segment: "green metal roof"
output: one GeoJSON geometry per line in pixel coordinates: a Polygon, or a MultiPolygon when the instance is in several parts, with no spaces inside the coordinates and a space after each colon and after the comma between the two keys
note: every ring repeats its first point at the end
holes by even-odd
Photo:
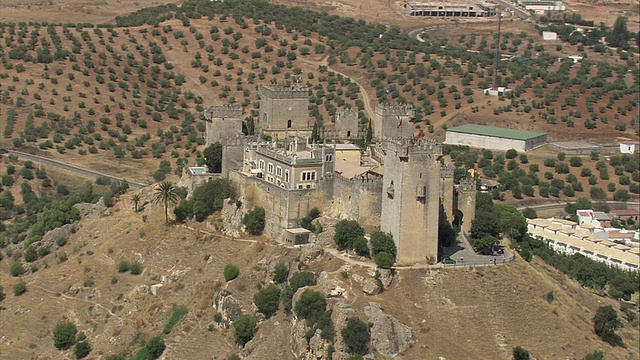
{"type": "Polygon", "coordinates": [[[463,125],[447,129],[449,131],[460,133],[472,134],[518,140],[527,140],[544,135],[547,133],[518,130],[481,125],[471,124],[463,125]]]}

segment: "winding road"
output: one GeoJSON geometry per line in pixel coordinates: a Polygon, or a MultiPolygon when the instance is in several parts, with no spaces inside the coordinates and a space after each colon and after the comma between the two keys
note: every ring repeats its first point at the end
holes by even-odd
{"type": "Polygon", "coordinates": [[[116,181],[126,181],[131,189],[140,189],[149,185],[131,181],[130,181],[110,175],[72,165],[40,156],[13,150],[6,150],[9,155],[13,155],[20,159],[39,163],[43,165],[57,168],[63,170],[69,171],[84,177],[95,179],[99,177],[106,177],[116,181]]]}

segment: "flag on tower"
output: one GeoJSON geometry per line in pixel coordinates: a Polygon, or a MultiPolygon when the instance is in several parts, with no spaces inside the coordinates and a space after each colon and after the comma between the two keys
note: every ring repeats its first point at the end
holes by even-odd
{"type": "Polygon", "coordinates": [[[418,139],[420,139],[424,137],[424,134],[421,130],[417,136],[418,139]]]}
{"type": "Polygon", "coordinates": [[[398,124],[397,123],[397,128],[400,128],[402,125],[402,120],[401,118],[398,124]]]}

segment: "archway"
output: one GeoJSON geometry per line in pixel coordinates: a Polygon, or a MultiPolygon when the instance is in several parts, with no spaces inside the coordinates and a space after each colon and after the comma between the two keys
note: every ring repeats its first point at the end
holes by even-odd
{"type": "Polygon", "coordinates": [[[460,210],[456,209],[453,213],[453,220],[452,225],[457,228],[461,228],[462,227],[464,215],[460,210]]]}

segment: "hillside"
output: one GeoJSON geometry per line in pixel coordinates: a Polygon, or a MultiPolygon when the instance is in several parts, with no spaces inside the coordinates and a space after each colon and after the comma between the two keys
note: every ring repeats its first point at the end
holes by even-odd
{"type": "MultiPolygon", "coordinates": [[[[410,327],[416,342],[401,354],[406,359],[442,358],[451,359],[474,358],[510,359],[512,348],[519,345],[529,350],[538,359],[579,358],[596,349],[603,349],[609,358],[637,359],[638,320],[626,324],[620,332],[628,348],[612,348],[593,335],[591,319],[597,307],[613,302],[588,291],[538,260],[528,263],[521,260],[506,266],[472,269],[400,270],[387,291],[375,296],[365,295],[354,280],[357,274],[367,277],[366,270],[359,267],[343,268],[342,261],[326,254],[307,262],[299,253],[313,254],[307,250],[286,248],[261,238],[245,240],[227,238],[206,232],[207,224],[190,223],[185,227],[164,225],[161,207],[147,205],[141,213],[133,213],[130,194],[126,194],[114,206],[98,217],[82,219],[77,225],[67,244],[39,260],[40,271],[23,276],[28,291],[18,297],[8,293],[3,303],[0,352],[11,355],[11,359],[60,358],[62,353],[53,347],[51,332],[55,324],[70,319],[86,334],[93,349],[91,359],[119,352],[133,353],[152,336],[160,333],[173,304],[187,306],[188,312],[165,338],[167,358],[225,358],[234,352],[250,359],[270,359],[293,358],[289,350],[291,319],[281,310],[272,318],[260,323],[254,339],[244,351],[233,344],[233,330],[211,327],[216,311],[212,305],[215,290],[223,286],[222,268],[228,263],[236,263],[241,268],[240,277],[226,285],[227,290],[239,301],[244,313],[253,311],[252,297],[259,287],[269,282],[273,263],[283,260],[294,268],[328,272],[347,292],[344,296],[364,319],[363,308],[371,301],[380,303],[384,311],[410,327]],[[118,273],[117,264],[122,260],[137,261],[142,265],[142,274],[118,273]],[[155,296],[150,293],[149,285],[162,283],[155,296]],[[59,261],[61,252],[67,253],[67,261],[59,261]]],[[[0,262],[0,282],[7,292],[16,279],[8,276],[9,258],[0,262]]],[[[149,188],[140,191],[144,200],[149,200],[149,188]]]]}

